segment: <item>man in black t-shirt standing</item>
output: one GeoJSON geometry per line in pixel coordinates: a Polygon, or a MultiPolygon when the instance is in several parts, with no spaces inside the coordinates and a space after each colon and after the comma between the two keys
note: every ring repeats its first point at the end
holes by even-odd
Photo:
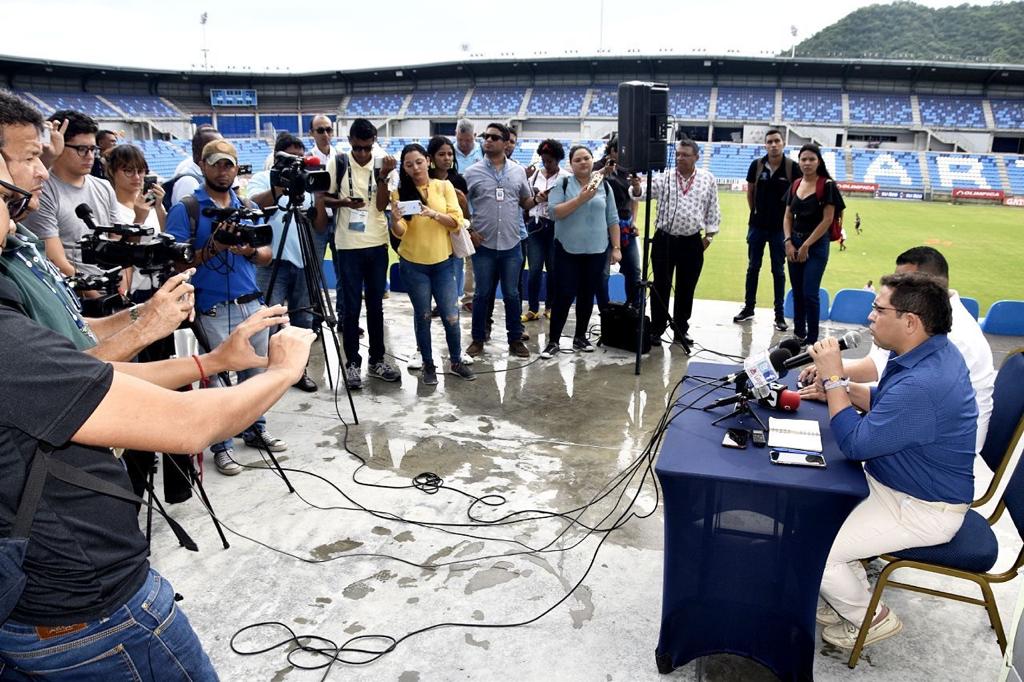
{"type": "Polygon", "coordinates": [[[762,264],[765,246],[769,246],[769,256],[774,288],[775,327],[780,331],[787,331],[783,310],[785,291],[785,251],[782,226],[785,213],[785,206],[782,199],[794,180],[801,177],[797,163],[784,156],[784,143],[782,133],[773,129],[765,134],[766,155],[752,162],[747,173],[747,199],[750,212],[748,226],[748,267],[746,275],[744,308],[732,319],[737,323],[752,319],[754,315],[759,274],[762,264]]]}

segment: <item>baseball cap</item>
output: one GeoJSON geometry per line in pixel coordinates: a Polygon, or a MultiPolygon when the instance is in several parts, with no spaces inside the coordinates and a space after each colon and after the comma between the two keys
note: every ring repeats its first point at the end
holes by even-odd
{"type": "Polygon", "coordinates": [[[231,143],[223,139],[218,139],[207,143],[203,148],[201,158],[208,164],[214,164],[221,160],[226,159],[232,161],[233,165],[238,165],[237,151],[231,143]]]}

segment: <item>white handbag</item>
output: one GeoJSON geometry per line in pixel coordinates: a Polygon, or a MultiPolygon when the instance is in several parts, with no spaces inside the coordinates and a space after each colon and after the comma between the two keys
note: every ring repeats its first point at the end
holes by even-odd
{"type": "Polygon", "coordinates": [[[458,258],[465,258],[470,257],[475,254],[475,248],[467,230],[470,221],[464,220],[462,225],[459,230],[449,233],[452,247],[453,255],[458,258]]]}

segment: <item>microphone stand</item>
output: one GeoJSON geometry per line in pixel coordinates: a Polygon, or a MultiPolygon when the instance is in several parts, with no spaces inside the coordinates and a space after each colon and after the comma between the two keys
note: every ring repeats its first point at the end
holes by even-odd
{"type": "MultiPolygon", "coordinates": [[[[762,429],[767,432],[768,428],[752,408],[751,401],[754,399],[749,390],[745,387],[746,379],[738,379],[735,383],[735,392],[738,400],[735,404],[734,409],[728,414],[722,416],[712,422],[712,425],[717,425],[726,420],[734,418],[742,424],[743,418],[748,415],[753,418],[762,429]]],[[[706,411],[714,408],[710,405],[703,408],[706,411]]]]}

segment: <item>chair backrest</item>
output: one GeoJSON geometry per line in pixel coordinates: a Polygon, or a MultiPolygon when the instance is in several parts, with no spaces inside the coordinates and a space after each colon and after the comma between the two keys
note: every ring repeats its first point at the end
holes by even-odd
{"type": "Polygon", "coordinates": [[[980,305],[977,299],[970,297],[965,297],[961,296],[960,299],[963,305],[974,318],[976,320],[978,320],[980,315],[980,305]]]}
{"type": "Polygon", "coordinates": [[[1024,421],[1024,347],[1019,347],[1008,355],[997,373],[993,393],[993,409],[986,438],[980,454],[990,469],[994,472],[1002,461],[1016,447],[1024,421]]]}
{"type": "Polygon", "coordinates": [[[869,324],[868,317],[871,311],[875,296],[874,292],[862,289],[841,289],[836,294],[829,313],[829,320],[836,322],[851,323],[865,326],[869,324]]]}
{"type": "Polygon", "coordinates": [[[1024,301],[1017,301],[1004,300],[993,303],[981,325],[982,331],[988,334],[1019,336],[1024,336],[1024,301]]]}
{"type": "MultiPolygon", "coordinates": [[[[819,289],[819,320],[823,322],[829,320],[830,296],[828,290],[823,287],[819,289]]],[[[792,319],[794,314],[793,291],[791,288],[787,293],[784,302],[784,316],[792,319]]]]}

